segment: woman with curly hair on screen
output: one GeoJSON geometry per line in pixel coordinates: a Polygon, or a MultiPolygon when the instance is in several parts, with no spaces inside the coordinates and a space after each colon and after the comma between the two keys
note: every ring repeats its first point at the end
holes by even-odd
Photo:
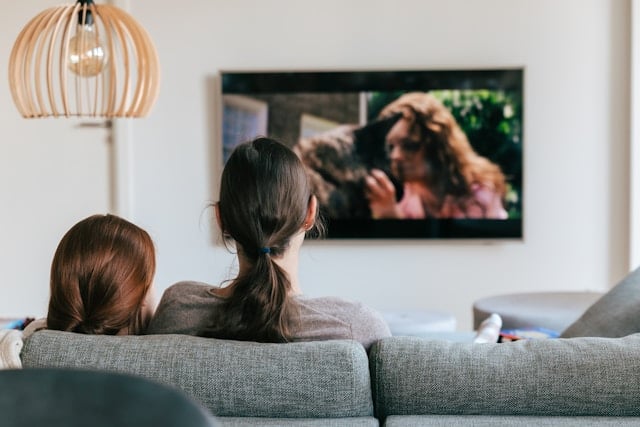
{"type": "Polygon", "coordinates": [[[476,153],[450,111],[438,100],[429,93],[413,92],[405,94],[385,107],[380,114],[381,118],[401,114],[400,118],[387,134],[385,143],[390,162],[390,170],[394,177],[403,183],[403,196],[400,201],[396,201],[396,192],[388,176],[380,170],[374,169],[366,179],[366,195],[374,218],[476,218],[507,219],[507,214],[503,204],[506,187],[504,175],[497,165],[476,153]]]}

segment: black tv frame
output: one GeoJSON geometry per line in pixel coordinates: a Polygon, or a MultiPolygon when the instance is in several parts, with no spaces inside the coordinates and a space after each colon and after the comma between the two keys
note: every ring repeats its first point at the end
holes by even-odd
{"type": "MultiPolygon", "coordinates": [[[[513,91],[522,97],[520,141],[523,142],[524,114],[524,67],[513,67],[509,68],[479,69],[387,70],[301,71],[220,71],[220,88],[222,96],[230,94],[251,96],[250,94],[319,92],[406,91],[415,90],[426,91],[443,89],[462,90],[485,89],[499,91],[513,91]]],[[[327,219],[327,237],[338,239],[472,239],[492,240],[523,239],[524,200],[521,200],[521,214],[519,218],[497,219],[404,219],[398,220],[384,219],[327,219]]],[[[520,157],[520,166],[525,168],[520,157]]]]}

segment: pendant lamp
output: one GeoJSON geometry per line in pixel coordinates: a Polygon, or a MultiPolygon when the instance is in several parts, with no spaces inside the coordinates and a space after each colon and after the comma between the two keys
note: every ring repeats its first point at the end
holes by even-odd
{"type": "Polygon", "coordinates": [[[53,7],[41,12],[27,24],[18,36],[11,52],[9,63],[9,82],[14,103],[22,116],[26,118],[55,117],[102,117],[107,118],[128,117],[144,117],[149,113],[158,96],[160,75],[159,64],[156,50],[146,31],[128,13],[113,5],[97,5],[91,0],[78,0],[75,4],[53,7]]]}

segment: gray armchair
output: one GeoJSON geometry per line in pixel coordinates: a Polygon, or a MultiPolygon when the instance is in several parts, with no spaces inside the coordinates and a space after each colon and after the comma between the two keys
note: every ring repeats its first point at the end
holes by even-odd
{"type": "Polygon", "coordinates": [[[194,401],[176,389],[136,376],[115,373],[73,369],[47,369],[0,370],[0,425],[7,427],[39,426],[58,427],[147,427],[208,427],[216,425],[212,417],[194,401]]]}

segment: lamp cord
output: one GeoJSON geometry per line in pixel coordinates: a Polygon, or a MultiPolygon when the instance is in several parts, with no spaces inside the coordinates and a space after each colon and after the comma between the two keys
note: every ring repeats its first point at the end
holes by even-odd
{"type": "Polygon", "coordinates": [[[90,9],[85,7],[88,6],[94,5],[94,0],[78,0],[78,2],[83,8],[87,12],[83,13],[78,13],[78,24],[83,25],[93,25],[94,21],[93,16],[90,9]]]}

